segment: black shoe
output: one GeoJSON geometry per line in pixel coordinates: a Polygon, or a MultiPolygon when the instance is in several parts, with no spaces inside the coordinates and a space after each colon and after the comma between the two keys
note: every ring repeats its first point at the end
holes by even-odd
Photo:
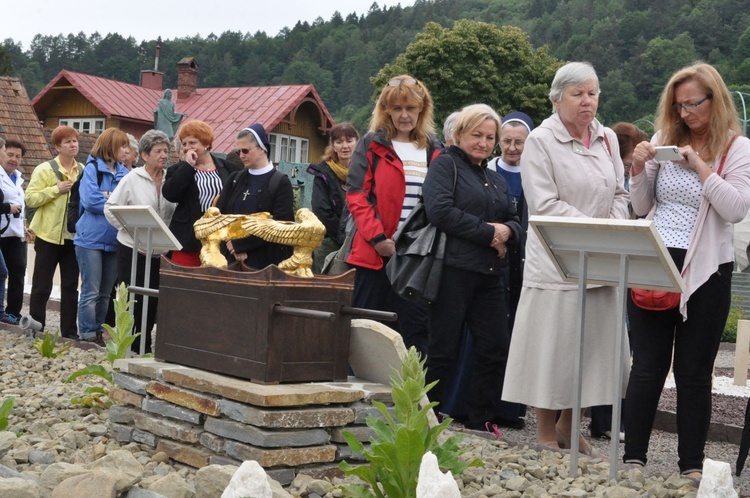
{"type": "Polygon", "coordinates": [[[101,334],[97,333],[94,337],[81,339],[80,338],[81,342],[93,343],[99,346],[104,347],[105,347],[105,343],[104,342],[101,334]]]}
{"type": "Polygon", "coordinates": [[[520,418],[514,420],[502,418],[496,418],[491,421],[497,426],[510,428],[515,429],[523,429],[525,426],[525,420],[520,418]]]}

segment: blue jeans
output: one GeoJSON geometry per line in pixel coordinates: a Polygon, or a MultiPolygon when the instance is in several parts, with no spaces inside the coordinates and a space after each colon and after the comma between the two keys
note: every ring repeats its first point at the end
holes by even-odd
{"type": "Polygon", "coordinates": [[[76,256],[81,275],[81,285],[80,298],[78,306],[78,318],[79,338],[84,339],[90,339],[95,337],[105,320],[111,292],[115,283],[117,275],[117,263],[116,252],[112,252],[75,246],[76,256]]]}

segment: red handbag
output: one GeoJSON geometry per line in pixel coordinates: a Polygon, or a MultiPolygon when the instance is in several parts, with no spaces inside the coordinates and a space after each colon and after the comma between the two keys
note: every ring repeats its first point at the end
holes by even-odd
{"type": "Polygon", "coordinates": [[[653,290],[632,288],[631,293],[632,300],[637,306],[643,309],[655,311],[661,311],[673,309],[679,305],[681,293],[653,290]]]}
{"type": "MultiPolygon", "coordinates": [[[[643,309],[655,311],[661,311],[673,309],[678,307],[681,299],[681,294],[672,292],[654,290],[650,290],[633,288],[631,291],[631,296],[634,303],[639,307],[643,309]]],[[[730,141],[721,159],[716,173],[721,176],[726,158],[728,152],[737,136],[736,134],[730,141]]]]}

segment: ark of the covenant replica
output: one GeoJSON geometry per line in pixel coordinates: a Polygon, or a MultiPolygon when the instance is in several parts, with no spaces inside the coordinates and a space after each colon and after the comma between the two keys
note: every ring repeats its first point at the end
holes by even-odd
{"type": "Polygon", "coordinates": [[[201,259],[203,266],[196,268],[176,265],[164,256],[161,262],[159,297],[159,323],[155,351],[157,359],[239,377],[261,383],[328,381],[346,381],[348,372],[350,322],[352,318],[394,319],[393,314],[350,307],[354,278],[353,270],[341,275],[312,275],[312,252],[322,241],[326,230],[312,212],[305,208],[296,212],[298,223],[273,220],[267,212],[248,215],[224,215],[212,207],[195,225],[196,236],[202,243],[201,259]],[[276,266],[255,270],[238,263],[229,264],[220,251],[220,242],[249,236],[255,235],[267,241],[294,246],[293,255],[276,266]]]}

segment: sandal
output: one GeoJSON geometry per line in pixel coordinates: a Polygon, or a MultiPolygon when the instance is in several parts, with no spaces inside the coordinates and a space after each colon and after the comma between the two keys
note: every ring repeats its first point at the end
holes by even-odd
{"type": "MultiPolygon", "coordinates": [[[[589,444],[582,435],[579,442],[579,453],[580,453],[591,458],[606,459],[606,455],[601,452],[589,444]]],[[[565,435],[556,428],[558,446],[562,449],[570,449],[572,445],[571,442],[571,437],[565,435]]]]}
{"type": "Polygon", "coordinates": [[[495,435],[498,439],[502,439],[504,437],[503,436],[499,429],[497,425],[486,421],[485,426],[486,430],[491,433],[495,435]]]}
{"type": "Polygon", "coordinates": [[[559,450],[561,449],[559,445],[557,440],[552,440],[548,441],[542,442],[537,442],[537,445],[543,447],[553,450],[559,450]]]}

